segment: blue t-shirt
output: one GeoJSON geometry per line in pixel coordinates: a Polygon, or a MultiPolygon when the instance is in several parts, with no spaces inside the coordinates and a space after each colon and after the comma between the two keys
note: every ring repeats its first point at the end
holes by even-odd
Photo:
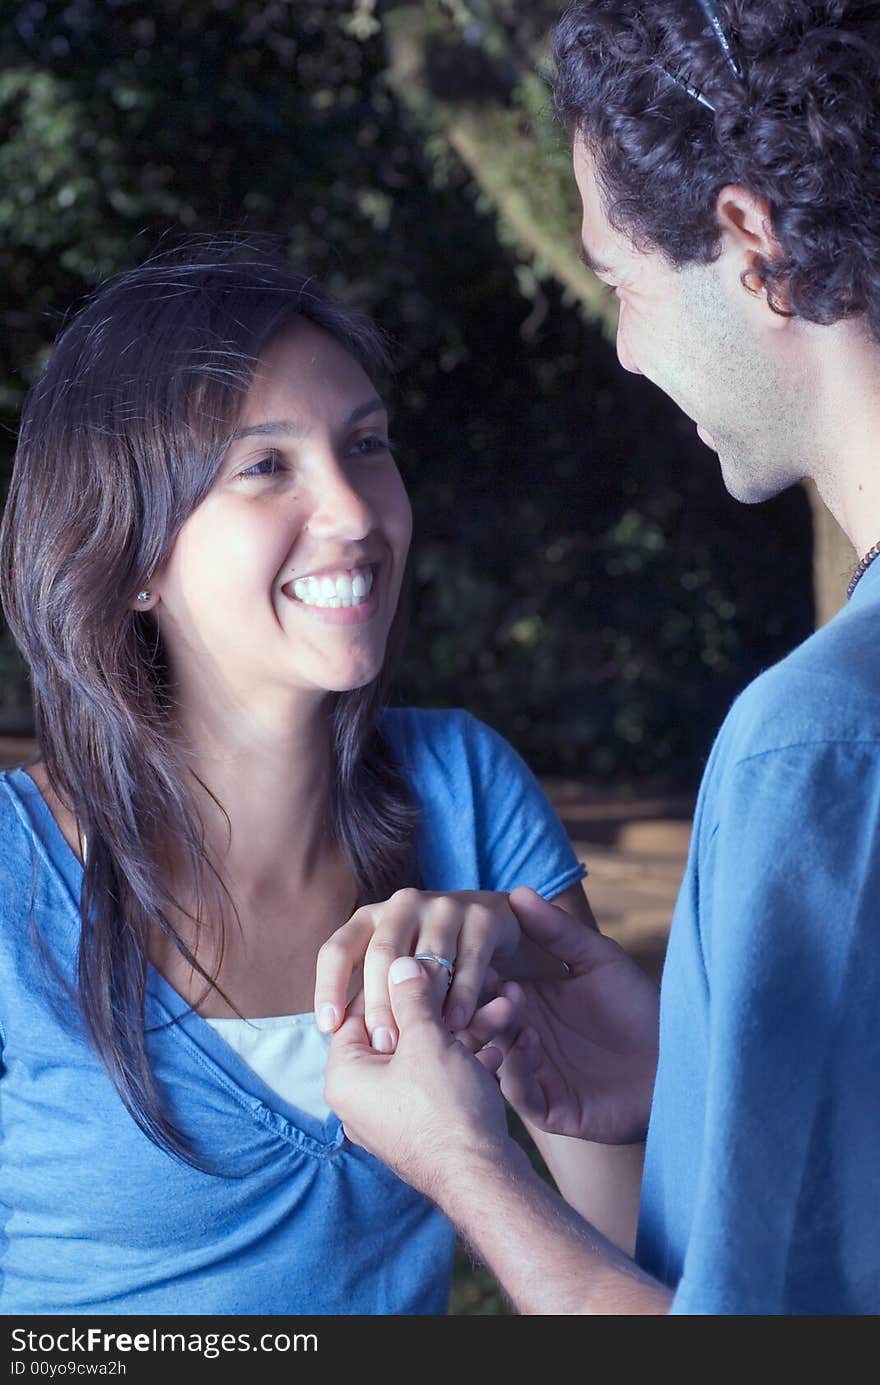
{"type": "MultiPolygon", "coordinates": [[[[334,1113],[322,1123],[279,1098],[151,967],[146,1005],[151,1066],[175,1120],[219,1174],[206,1174],[173,1159],[148,1140],[129,1116],[84,1035],[75,1009],[35,948],[28,922],[32,906],[52,964],[69,984],[75,977],[82,870],[35,785],[23,770],[0,773],[0,1268],[0,1312],[7,1314],[441,1314],[447,1312],[454,1234],[442,1214],[365,1151],[348,1143],[334,1113]]],[[[463,711],[386,711],[383,724],[398,761],[410,780],[423,813],[418,841],[423,888],[508,890],[523,882],[550,898],[584,876],[556,815],[523,761],[501,737],[463,711]]]]}
{"type": "Polygon", "coordinates": [[[637,1255],[641,1264],[674,1289],[673,1314],[876,1314],[880,1309],[880,640],[880,561],[862,577],[848,606],[784,660],[760,676],[736,700],[713,747],[698,798],[688,863],[673,919],[661,989],[660,1058],[647,1147],[637,1255]]]}

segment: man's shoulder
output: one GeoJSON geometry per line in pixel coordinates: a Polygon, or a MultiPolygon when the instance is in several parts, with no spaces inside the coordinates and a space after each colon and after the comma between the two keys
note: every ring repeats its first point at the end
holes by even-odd
{"type": "Polygon", "coordinates": [[[850,742],[880,742],[880,643],[876,638],[876,624],[862,613],[845,611],[756,678],[737,697],[725,721],[721,738],[737,758],[800,746],[850,742]]]}

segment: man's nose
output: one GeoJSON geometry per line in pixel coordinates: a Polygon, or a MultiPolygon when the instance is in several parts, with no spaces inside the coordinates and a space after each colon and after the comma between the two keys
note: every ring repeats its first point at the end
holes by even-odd
{"type": "Polygon", "coordinates": [[[623,328],[623,311],[621,310],[617,328],[616,341],[617,356],[620,364],[627,372],[638,374],[642,373],[638,366],[632,353],[627,343],[623,328]]]}

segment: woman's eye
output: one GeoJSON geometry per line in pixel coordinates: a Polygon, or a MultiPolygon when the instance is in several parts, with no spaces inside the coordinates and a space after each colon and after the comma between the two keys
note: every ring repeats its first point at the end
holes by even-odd
{"type": "Polygon", "coordinates": [[[383,452],[394,452],[394,444],[389,438],[380,436],[370,435],[356,441],[352,446],[352,451],[355,455],[364,457],[383,452]]]}
{"type": "Polygon", "coordinates": [[[272,476],[282,469],[281,459],[277,453],[270,453],[239,474],[243,477],[272,476]]]}

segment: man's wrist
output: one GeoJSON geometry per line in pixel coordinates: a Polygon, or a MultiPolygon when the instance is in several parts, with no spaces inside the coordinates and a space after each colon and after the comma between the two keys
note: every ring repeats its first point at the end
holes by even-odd
{"type": "Polygon", "coordinates": [[[524,1314],[666,1313],[671,1299],[671,1292],[642,1272],[632,1259],[582,1217],[537,1173],[523,1148],[510,1138],[501,1138],[472,1145],[459,1156],[443,1159],[435,1199],[475,1255],[488,1266],[508,1294],[517,1311],[524,1314]]]}
{"type": "Polygon", "coordinates": [[[537,1177],[525,1152],[509,1135],[488,1136],[446,1152],[435,1162],[432,1198],[451,1220],[465,1219],[475,1199],[489,1194],[500,1180],[507,1182],[537,1177]]]}

